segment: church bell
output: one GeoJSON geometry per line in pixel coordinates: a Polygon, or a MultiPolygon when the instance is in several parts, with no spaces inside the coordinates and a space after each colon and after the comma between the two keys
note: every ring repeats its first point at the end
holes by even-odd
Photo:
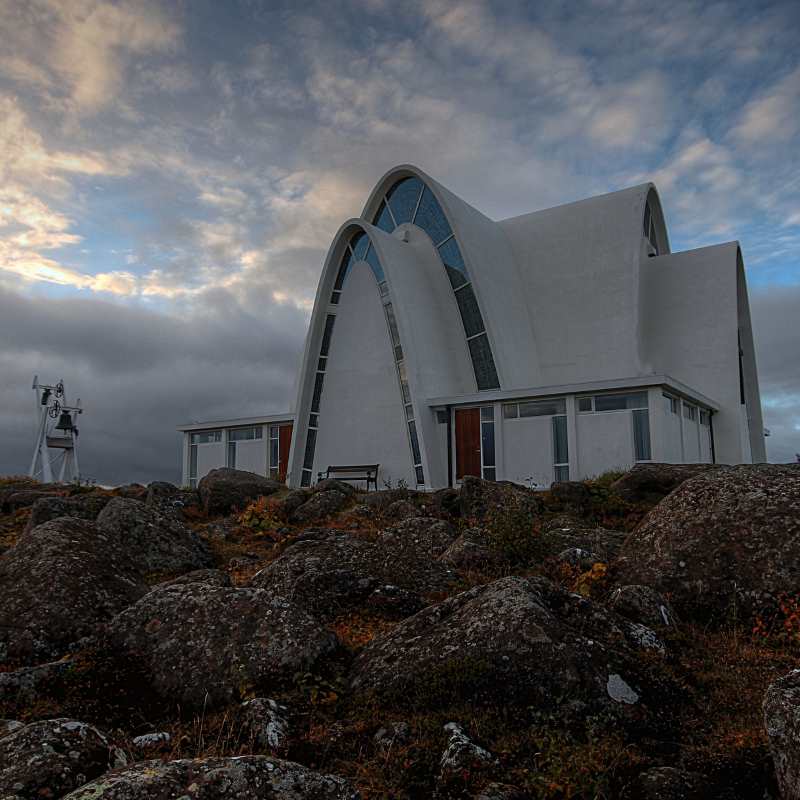
{"type": "Polygon", "coordinates": [[[70,413],[65,411],[60,414],[59,420],[54,429],[61,430],[66,432],[73,429],[73,425],[70,413]]]}

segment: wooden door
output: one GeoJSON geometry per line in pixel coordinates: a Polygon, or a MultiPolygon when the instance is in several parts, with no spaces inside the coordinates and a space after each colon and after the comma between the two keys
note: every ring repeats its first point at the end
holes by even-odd
{"type": "Polygon", "coordinates": [[[286,480],[286,476],[288,465],[288,461],[290,450],[293,427],[293,423],[289,423],[280,426],[279,431],[279,451],[278,474],[278,480],[282,482],[286,480]]]}
{"type": "Polygon", "coordinates": [[[470,408],[468,409],[456,409],[455,414],[456,463],[456,479],[458,480],[467,475],[481,477],[480,408],[470,408]]]}

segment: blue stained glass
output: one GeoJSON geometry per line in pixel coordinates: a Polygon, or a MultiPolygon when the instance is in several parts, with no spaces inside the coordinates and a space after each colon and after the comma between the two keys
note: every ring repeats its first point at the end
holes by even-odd
{"type": "Polygon", "coordinates": [[[364,260],[368,248],[370,243],[368,238],[365,233],[359,232],[352,238],[350,243],[353,251],[353,257],[355,261],[364,260]]]}
{"type": "Polygon", "coordinates": [[[484,326],[481,313],[473,290],[471,285],[467,285],[455,293],[458,305],[467,338],[473,336],[484,331],[484,326]]]}
{"type": "Polygon", "coordinates": [[[468,281],[466,270],[460,251],[454,237],[439,247],[439,254],[444,264],[453,289],[457,289],[468,281]]]}
{"type": "Polygon", "coordinates": [[[378,211],[373,221],[373,224],[387,232],[391,233],[394,229],[395,225],[388,208],[384,202],[382,201],[378,209],[378,211]]]}
{"type": "Polygon", "coordinates": [[[386,195],[397,225],[407,222],[411,222],[422,188],[422,182],[417,177],[410,177],[402,180],[395,184],[386,195]]]}
{"type": "Polygon", "coordinates": [[[367,251],[365,259],[369,264],[378,283],[382,283],[385,279],[384,271],[381,265],[374,247],[370,246],[367,251]]]}
{"type": "Polygon", "coordinates": [[[479,390],[499,389],[499,381],[486,333],[467,341],[479,390]]]}
{"type": "Polygon", "coordinates": [[[345,249],[334,286],[334,291],[339,291],[341,290],[349,269],[352,260],[352,256],[348,247],[345,249]]]}
{"type": "Polygon", "coordinates": [[[436,246],[453,233],[450,226],[439,204],[428,187],[425,186],[414,223],[427,232],[436,246]]]}

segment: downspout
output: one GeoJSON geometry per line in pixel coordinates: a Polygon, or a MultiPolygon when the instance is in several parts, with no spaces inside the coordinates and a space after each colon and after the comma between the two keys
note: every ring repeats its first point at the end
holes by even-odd
{"type": "Polygon", "coordinates": [[[448,487],[453,488],[453,469],[452,464],[453,460],[452,447],[452,408],[447,405],[447,457],[448,479],[448,487]]]}

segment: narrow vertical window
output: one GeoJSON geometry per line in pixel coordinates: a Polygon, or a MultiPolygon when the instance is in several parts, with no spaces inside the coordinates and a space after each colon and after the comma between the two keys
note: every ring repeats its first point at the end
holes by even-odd
{"type": "Polygon", "coordinates": [[[227,453],[227,465],[229,468],[236,469],[236,441],[234,440],[228,442],[227,453]]]}
{"type": "Polygon", "coordinates": [[[554,476],[555,482],[569,480],[569,464],[567,422],[567,417],[560,415],[552,417],[553,445],[554,476]]]}
{"type": "Polygon", "coordinates": [[[638,409],[632,411],[634,438],[635,461],[647,461],[651,460],[651,451],[649,421],[649,413],[647,409],[638,409]]]}
{"type": "Polygon", "coordinates": [[[482,477],[487,480],[496,480],[496,472],[495,437],[494,412],[493,407],[482,407],[480,413],[481,437],[481,455],[482,477]]]}

